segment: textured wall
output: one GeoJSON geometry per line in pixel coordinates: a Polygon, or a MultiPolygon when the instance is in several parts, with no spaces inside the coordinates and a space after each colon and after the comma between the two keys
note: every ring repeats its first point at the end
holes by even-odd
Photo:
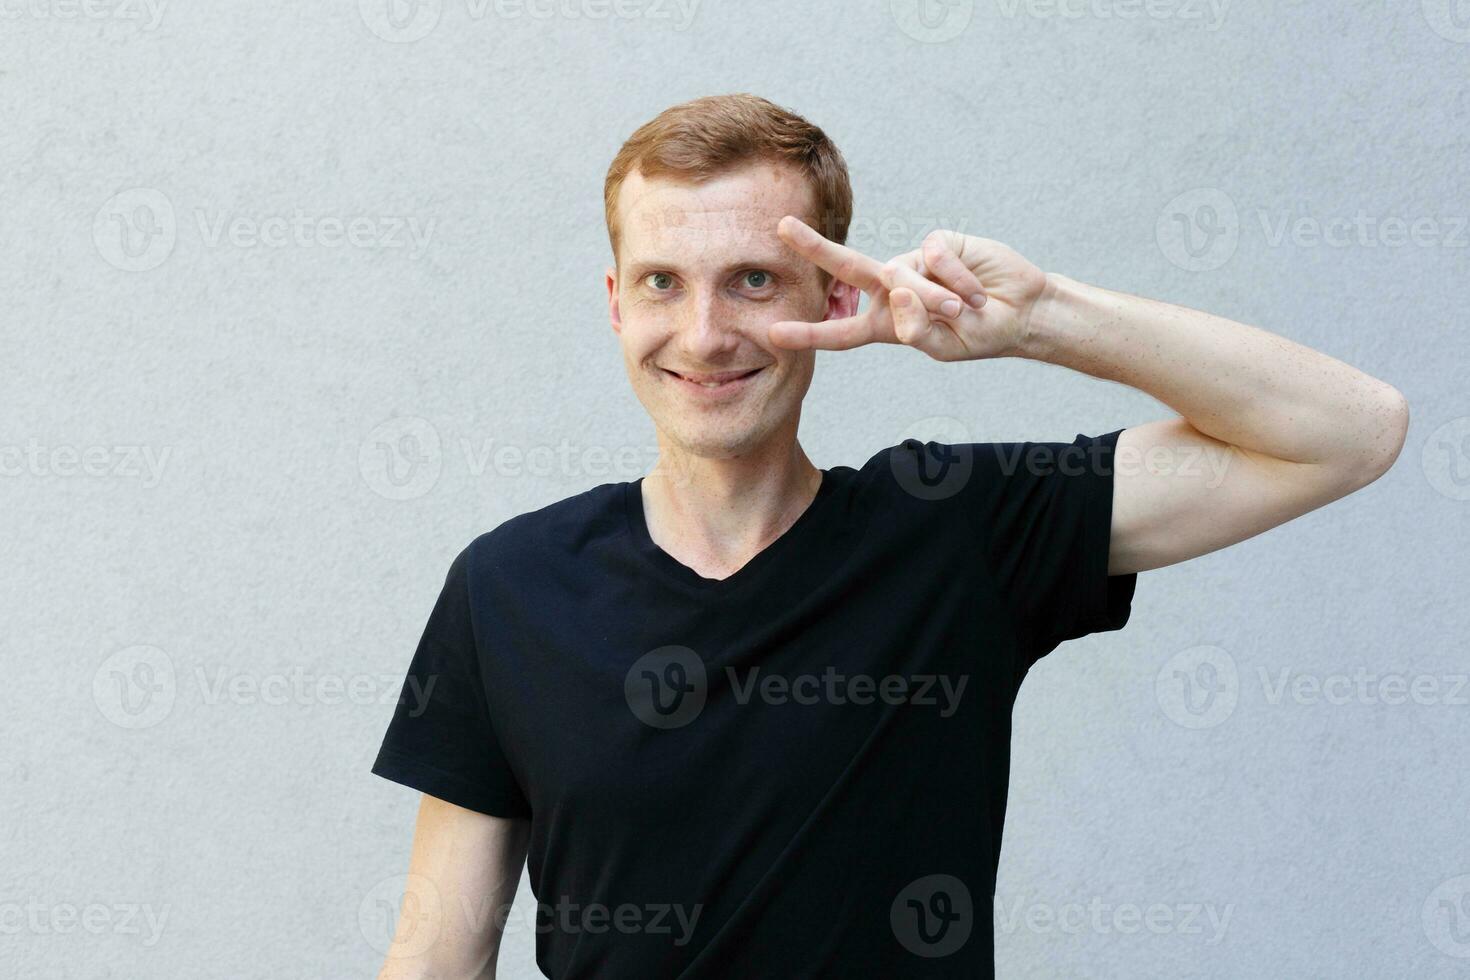
{"type": "MultiPolygon", "coordinates": [[[[604,306],[601,177],[622,138],[661,107],[696,95],[750,89],[810,116],[844,147],[858,192],[853,244],[886,255],[909,249],[936,224],[1004,240],[1049,270],[1254,322],[1369,370],[1407,393],[1414,420],[1400,464],[1370,489],[1226,552],[1141,576],[1129,627],[1061,647],[1031,673],[1016,709],[1015,771],[995,917],[1003,977],[1461,976],[1470,968],[1467,531],[1470,526],[1470,334],[1469,17],[1455,0],[1325,3],[1186,0],[915,0],[821,5],[683,0],[342,3],[1,0],[0,429],[4,695],[0,721],[0,959],[25,977],[354,977],[377,970],[406,860],[417,795],[368,773],[424,617],[458,548],[507,517],[603,482],[636,478],[651,463],[652,431],[627,386],[604,306]]],[[[1169,414],[1144,394],[1028,362],[942,365],[900,348],[820,355],[802,438],[819,466],[857,462],[908,435],[1071,439],[1169,414]]],[[[502,977],[537,976],[524,922],[506,939],[502,977]]]]}

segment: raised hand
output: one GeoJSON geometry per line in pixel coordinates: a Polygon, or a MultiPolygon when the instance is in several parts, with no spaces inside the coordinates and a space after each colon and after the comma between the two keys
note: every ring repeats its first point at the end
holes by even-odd
{"type": "Polygon", "coordinates": [[[790,214],[780,220],[776,233],[790,248],[839,279],[869,294],[869,308],[854,316],[817,322],[779,321],[770,325],[770,342],[783,348],[842,350],[870,343],[895,343],[918,348],[938,360],[953,361],[1015,355],[1021,350],[1030,313],[1047,282],[1045,273],[1002,243],[946,230],[932,231],[920,248],[883,262],[827,238],[790,214]]]}

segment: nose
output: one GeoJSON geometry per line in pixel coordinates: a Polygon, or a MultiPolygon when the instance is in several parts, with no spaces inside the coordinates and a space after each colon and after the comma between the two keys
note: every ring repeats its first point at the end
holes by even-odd
{"type": "Polygon", "coordinates": [[[678,319],[678,344],[689,364],[714,366],[725,360],[740,347],[740,337],[736,325],[736,311],[718,295],[717,291],[700,287],[693,294],[678,319]]]}

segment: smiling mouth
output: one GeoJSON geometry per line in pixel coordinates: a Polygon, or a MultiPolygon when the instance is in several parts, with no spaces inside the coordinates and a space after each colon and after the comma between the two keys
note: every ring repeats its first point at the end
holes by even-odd
{"type": "Polygon", "coordinates": [[[754,369],[713,373],[683,373],[662,369],[665,373],[678,380],[706,390],[731,389],[762,371],[765,367],[759,367],[754,369]]]}

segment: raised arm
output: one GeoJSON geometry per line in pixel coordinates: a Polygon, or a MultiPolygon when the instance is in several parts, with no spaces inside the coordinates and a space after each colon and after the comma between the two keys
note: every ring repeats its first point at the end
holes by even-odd
{"type": "Polygon", "coordinates": [[[845,349],[871,343],[902,343],[944,361],[1016,356],[1057,364],[1145,391],[1180,415],[1125,429],[1117,444],[1109,573],[1124,574],[1173,564],[1241,541],[1357,490],[1381,476],[1395,461],[1406,435],[1409,409],[1399,390],[1342,362],[1265,330],[1187,308],[1103,289],[1043,271],[1000,242],[943,230],[927,235],[922,248],[883,263],[827,239],[795,217],[785,216],[777,233],[790,248],[872,299],[866,311],[815,323],[778,321],[769,327],[773,344],[795,348],[845,349]]]}
{"type": "Polygon", "coordinates": [[[1120,293],[1050,274],[1018,340],[1018,355],[1064,366],[1144,391],[1178,412],[1179,416],[1125,429],[1118,441],[1109,572],[1117,575],[1165,566],[1231,545],[1324,505],[1374,481],[1392,465],[1403,444],[1408,422],[1407,402],[1397,389],[1325,354],[1257,328],[1192,309],[1120,293]]]}
{"type": "Polygon", "coordinates": [[[426,794],[422,795],[412,847],[408,883],[400,909],[395,939],[377,980],[438,980],[450,978],[493,980],[504,920],[515,895],[526,856],[530,825],[528,820],[496,817],[469,810],[426,794]]]}

